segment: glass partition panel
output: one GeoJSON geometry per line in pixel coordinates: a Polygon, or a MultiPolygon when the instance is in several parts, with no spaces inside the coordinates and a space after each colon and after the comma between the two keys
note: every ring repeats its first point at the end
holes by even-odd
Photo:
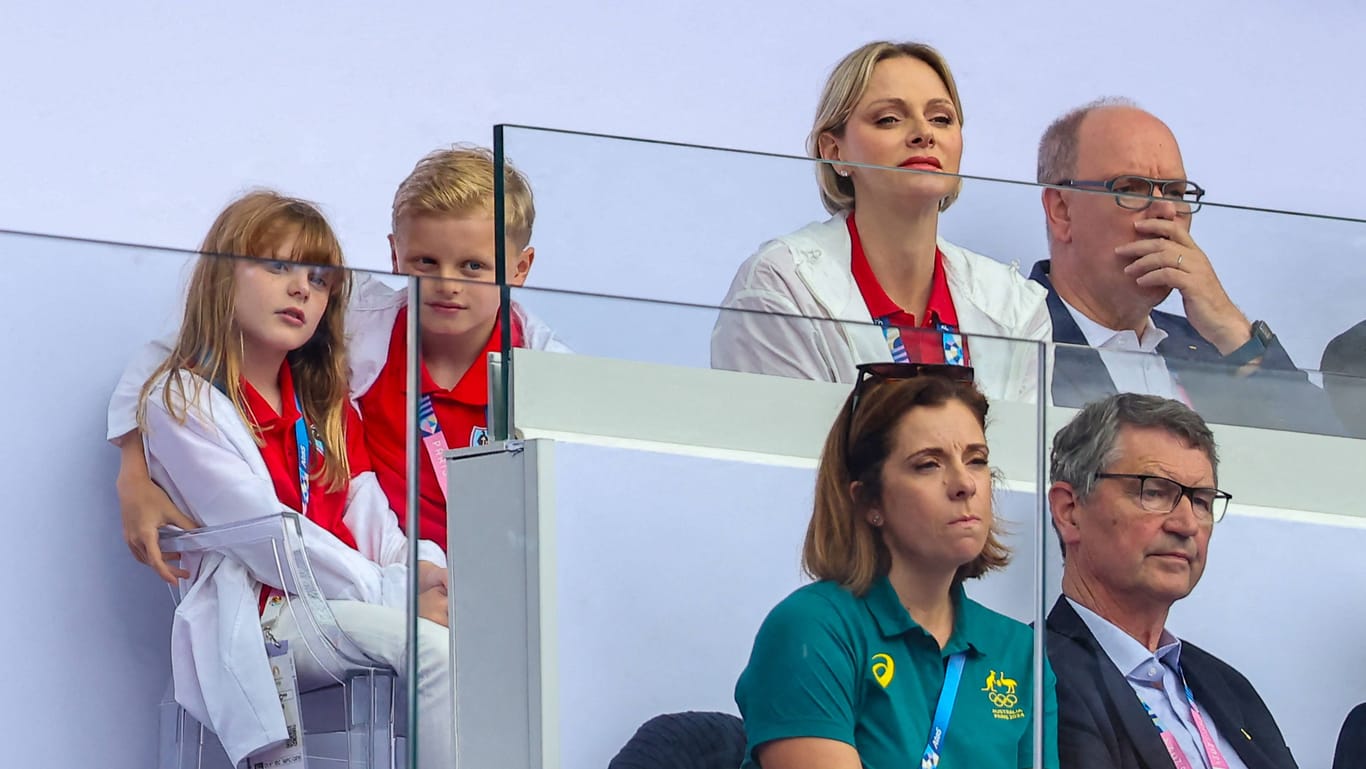
{"type": "Polygon", "coordinates": [[[108,433],[122,434],[134,420],[130,409],[122,425],[106,419],[106,408],[120,371],[145,340],[159,333],[175,311],[184,253],[0,231],[0,351],[5,361],[0,394],[4,398],[7,448],[0,472],[6,490],[4,507],[12,544],[7,555],[9,606],[22,621],[6,622],[0,632],[0,647],[24,663],[11,666],[2,716],[7,724],[7,761],[27,765],[110,765],[127,767],[155,765],[159,703],[170,679],[169,638],[174,605],[162,580],[132,558],[124,542],[115,487],[120,452],[103,441],[108,433]],[[127,764],[110,757],[111,744],[125,746],[127,764]],[[72,739],[71,723],[80,723],[87,739],[72,739]]]}
{"type": "Polygon", "coordinates": [[[719,306],[740,263],[766,241],[826,216],[815,193],[812,163],[803,159],[512,126],[496,126],[495,153],[525,175],[535,196],[535,224],[530,243],[538,249],[528,284],[550,289],[719,306]]]}
{"type": "Polygon", "coordinates": [[[1345,434],[1354,437],[1366,439],[1366,373],[1348,373],[1326,369],[1321,372],[1323,386],[1333,410],[1345,434]]]}
{"type": "MultiPolygon", "coordinates": [[[[1097,185],[1053,187],[1031,183],[963,176],[955,199],[938,219],[939,247],[962,331],[1036,339],[1031,307],[1006,276],[981,266],[992,261],[1008,264],[1050,289],[1047,315],[1053,341],[1071,345],[1123,344],[1110,338],[1132,326],[1137,340],[1183,366],[1193,399],[1223,423],[1333,433],[1321,398],[1311,398],[1296,418],[1267,421],[1268,410],[1254,407],[1283,394],[1270,371],[1317,369],[1329,341],[1363,319],[1352,294],[1366,279],[1366,223],[1357,220],[1221,205],[1217,180],[1196,179],[1209,190],[1194,208],[1165,199],[1113,193],[1097,185]],[[1257,360],[1263,375],[1242,381],[1224,375],[1257,360]],[[1049,225],[1043,201],[1058,201],[1049,225]],[[1225,394],[1229,381],[1243,385],[1225,394]]],[[[872,319],[862,287],[850,272],[850,240],[839,218],[827,222],[817,189],[818,174],[841,172],[905,192],[936,173],[848,164],[835,167],[808,159],[501,125],[494,131],[499,154],[525,173],[536,193],[535,260],[528,285],[560,290],[852,320],[872,319]]],[[[870,275],[896,267],[874,254],[870,275]]],[[[1069,390],[1054,400],[1057,405],[1080,406],[1069,390]]],[[[799,369],[800,374],[820,380],[819,372],[799,369]]]]}
{"type": "MultiPolygon", "coordinates": [[[[936,222],[937,252],[932,263],[904,245],[926,233],[894,217],[878,224],[876,203],[867,205],[856,229],[818,208],[815,178],[849,172],[859,188],[912,197],[946,182],[943,175],[846,163],[821,170],[812,160],[505,126],[495,132],[498,155],[526,172],[536,193],[535,267],[527,277],[508,258],[523,245],[500,238],[507,318],[514,299],[544,317],[579,355],[560,358],[505,343],[501,373],[512,436],[623,451],[669,452],[707,459],[712,453],[791,466],[798,446],[819,445],[820,429],[803,430],[781,407],[791,399],[828,389],[827,416],[854,381],[857,363],[892,359],[895,335],[909,354],[934,353],[940,328],[921,346],[899,315],[943,311],[922,293],[929,264],[941,271],[961,331],[993,404],[1035,398],[1007,390],[1010,355],[985,352],[993,335],[1053,341],[1035,389],[1047,394],[1046,431],[1026,435],[1040,463],[1052,437],[1083,405],[1120,390],[1142,390],[1186,401],[1211,424],[1223,458],[1218,481],[1234,495],[1203,584],[1171,609],[1172,628],[1233,663],[1254,682],[1302,765],[1323,765],[1353,692],[1366,691],[1366,666],[1338,664],[1366,634],[1354,611],[1324,605],[1321,580],[1293,567],[1312,557],[1352,607],[1359,605],[1361,506],[1347,485],[1364,457],[1350,397],[1362,374],[1351,329],[1362,320],[1352,292],[1366,283],[1364,222],[1221,205],[1217,180],[1197,179],[1210,193],[1137,179],[1065,180],[1049,185],[966,177],[950,185],[957,196],[936,222]],[[1342,652],[1319,656],[1343,685],[1336,700],[1313,699],[1313,680],[1281,662],[1296,640],[1310,636],[1344,644],[1342,652]],[[1267,644],[1243,645],[1250,610],[1269,605],[1278,615],[1294,615],[1267,644]],[[726,392],[718,428],[681,405],[707,389],[692,377],[711,378],[726,392]],[[618,385],[646,369],[667,372],[651,391],[618,385]],[[752,435],[769,436],[758,456],[742,454],[752,435]],[[861,239],[868,274],[856,265],[855,231],[861,239]],[[920,280],[897,280],[908,264],[921,269],[920,280]],[[992,366],[1007,366],[1005,378],[989,376],[992,366]]],[[[1087,478],[1127,500],[1146,500],[1144,480],[1087,478]]],[[[1062,588],[1061,570],[1041,570],[1036,586],[1050,607],[1062,588]]],[[[553,697],[542,712],[543,738],[559,720],[553,697]]],[[[536,742],[556,756],[580,735],[536,742]]],[[[1076,675],[1055,643],[1063,678],[1076,675]]],[[[498,224],[507,236],[507,201],[501,201],[498,224]]],[[[1275,737],[1264,733],[1240,736],[1261,744],[1275,737]]],[[[1199,698],[1199,663],[1190,661],[1199,698]]],[[[1118,551],[1100,565],[1126,562],[1118,551]]]]}
{"type": "MultiPolygon", "coordinates": [[[[1052,387],[1054,405],[1076,408],[1118,390],[1149,393],[1179,399],[1213,423],[1324,435],[1351,435],[1350,422],[1340,418],[1329,394],[1320,385],[1324,378],[1316,372],[1297,369],[1281,349],[1273,350],[1253,362],[1239,366],[1220,361],[1185,358],[1177,354],[1152,354],[1058,344],[1055,350],[1052,387]]],[[[1352,390],[1348,379],[1344,383],[1339,389],[1352,390]]],[[[1193,339],[1191,347],[1204,343],[1193,339]]]]}
{"type": "MultiPolygon", "coordinates": [[[[124,746],[132,766],[171,765],[188,758],[218,768],[275,744],[279,758],[300,750],[314,761],[400,756],[406,750],[407,604],[411,595],[408,540],[370,461],[360,421],[346,418],[351,387],[343,324],[376,371],[384,366],[397,305],[390,302],[387,322],[366,324],[363,296],[381,297],[362,275],[312,265],[0,232],[2,352],[11,364],[0,391],[11,405],[7,432],[16,447],[3,470],[13,509],[29,511],[13,556],[15,573],[46,573],[44,591],[14,591],[15,605],[29,620],[5,632],[4,646],[32,660],[10,683],[27,695],[5,716],[16,728],[20,763],[52,765],[108,764],[107,744],[124,746]],[[196,550],[166,564],[172,595],[155,572],[130,558],[156,559],[158,522],[197,528],[176,547],[196,550]],[[93,739],[73,741],[50,729],[57,709],[79,719],[93,739]],[[292,659],[294,687],[282,694],[271,678],[292,659]],[[249,617],[261,611],[262,625],[220,622],[236,612],[249,617]],[[172,379],[157,370],[174,359],[183,375],[172,379]],[[348,313],[343,290],[350,284],[354,303],[348,313]],[[337,471],[344,455],[352,472],[337,471]],[[105,446],[101,434],[125,448],[105,446]],[[241,687],[220,685],[230,675],[241,687]]],[[[392,411],[399,455],[408,418],[402,401],[392,411]]]]}
{"type": "Polygon", "coordinates": [[[1350,469],[1366,460],[1366,441],[1350,436],[1353,412],[1344,407],[1362,393],[1362,378],[1293,369],[1250,372],[1244,375],[1228,368],[1197,367],[1146,353],[1053,345],[1052,394],[1067,407],[1055,407],[1049,421],[1054,428],[1082,406],[1114,394],[1117,381],[1124,392],[1145,392],[1181,401],[1195,410],[1213,431],[1220,450],[1220,482],[1236,493],[1237,506],[1286,509],[1340,516],[1366,516],[1366,508],[1350,469]],[[1319,382],[1331,383],[1332,395],[1319,386],[1319,382]],[[1296,482],[1307,477],[1315,480],[1307,484],[1296,482]]]}
{"type": "MultiPolygon", "coordinates": [[[[635,731],[671,728],[678,720],[656,716],[696,711],[724,714],[706,722],[721,738],[738,714],[737,680],[775,674],[762,651],[751,657],[761,625],[780,600],[812,581],[801,568],[802,544],[812,513],[819,455],[852,385],[709,368],[711,338],[724,312],[720,309],[516,287],[508,293],[513,314],[527,327],[551,328],[562,347],[514,348],[509,354],[513,446],[453,453],[450,485],[471,489],[498,482],[520,501],[509,511],[489,507],[490,495],[473,489],[477,502],[452,496],[450,512],[456,677],[461,760],[478,762],[497,752],[517,765],[604,766],[620,751],[640,750],[635,731]],[[534,465],[509,475],[498,464],[514,460],[534,465]]],[[[965,671],[959,700],[984,734],[1011,733],[992,748],[1029,754],[1034,738],[1023,717],[1032,711],[1032,628],[1042,615],[1044,535],[1038,481],[1042,468],[1041,407],[1028,378],[1044,361],[1041,343],[970,337],[958,339],[987,385],[997,389],[986,425],[991,465],[1000,471],[995,486],[983,467],[979,500],[993,499],[1001,541],[1013,554],[1008,567],[967,583],[967,594],[987,608],[1001,654],[994,665],[975,660],[965,671]]],[[[858,682],[898,687],[921,686],[915,640],[868,650],[855,663],[858,682]]],[[[772,686],[740,684],[752,719],[784,694],[772,686]]],[[[834,333],[882,334],[867,322],[834,333]]],[[[950,754],[973,749],[967,739],[948,748],[950,754]]],[[[917,713],[912,722],[928,727],[931,713],[917,713]]],[[[923,749],[925,733],[904,738],[923,749]]],[[[888,611],[905,618],[907,611],[894,601],[888,611]]],[[[889,384],[875,379],[869,393],[889,384]]]]}
{"type": "MultiPolygon", "coordinates": [[[[1331,380],[1340,401],[1359,395],[1362,379],[1291,370],[1276,373],[1270,384],[1244,382],[1228,371],[1219,401],[1193,404],[1207,422],[1217,449],[1217,468],[1202,450],[1179,436],[1192,427],[1181,414],[1136,403],[1130,416],[1168,429],[1120,428],[1114,453],[1090,454],[1088,442],[1105,433],[1099,420],[1068,442],[1053,437],[1054,464],[1063,471],[1059,479],[1093,487],[1077,508],[1065,507],[1071,496],[1052,499],[1081,524],[1070,533],[1063,574],[1069,597],[1126,627],[1109,641],[1107,650],[1144,631],[1137,611],[1125,611],[1104,586],[1132,585],[1134,591],[1170,608],[1164,628],[1175,636],[1206,651],[1182,651],[1181,658],[1197,700],[1213,697],[1225,676],[1212,670],[1208,654],[1215,655],[1247,678],[1266,706],[1239,710],[1242,726],[1225,729],[1223,748],[1244,752],[1247,739],[1267,746],[1280,743],[1262,712],[1269,712],[1301,767],[1330,765],[1340,723],[1366,689],[1366,666],[1355,661],[1366,629],[1362,611],[1366,571],[1356,553],[1366,545],[1366,512],[1356,475],[1366,463],[1366,440],[1338,435],[1340,424],[1329,423],[1329,433],[1311,433],[1305,414],[1321,415],[1326,395],[1313,382],[1331,380]],[[1216,487],[1233,497],[1224,503],[1209,491],[1182,498],[1165,478],[1195,487],[1216,487]],[[1242,422],[1271,426],[1255,428],[1223,421],[1232,413],[1242,422]],[[1328,676],[1342,685],[1322,686],[1328,676]],[[1088,455],[1102,460],[1088,466],[1088,455]]],[[[1077,382],[1088,372],[1120,382],[1148,381],[1148,389],[1182,401],[1195,401],[1189,370],[1163,367],[1157,355],[1058,346],[1054,351],[1054,396],[1069,365],[1077,382]]],[[[1085,635],[1076,617],[1049,617],[1059,633],[1051,654],[1075,658],[1085,635]]],[[[1075,409],[1054,408],[1047,419],[1052,432],[1078,415],[1075,409]]],[[[1230,724],[1227,703],[1211,702],[1216,717],[1230,724]]],[[[1087,632],[1100,639],[1094,615],[1085,621],[1087,632]]],[[[1109,685],[1126,686],[1122,678],[1111,678],[1109,685]]]]}

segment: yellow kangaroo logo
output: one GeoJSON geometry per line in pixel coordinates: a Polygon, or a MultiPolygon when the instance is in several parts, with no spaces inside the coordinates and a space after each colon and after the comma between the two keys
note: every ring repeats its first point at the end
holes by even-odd
{"type": "Polygon", "coordinates": [[[1003,672],[991,670],[986,678],[985,685],[981,691],[987,692],[989,700],[998,707],[1012,707],[1019,701],[1015,693],[1018,685],[1016,680],[1005,676],[1003,672]]]}
{"type": "Polygon", "coordinates": [[[1015,694],[1018,683],[1016,680],[1006,677],[1003,674],[993,670],[989,674],[986,679],[985,685],[981,691],[988,692],[995,692],[999,690],[1004,690],[1003,694],[1015,694]]]}
{"type": "Polygon", "coordinates": [[[886,688],[892,680],[894,675],[894,662],[890,655],[884,653],[880,653],[873,656],[871,670],[875,678],[881,687],[886,688]]]}

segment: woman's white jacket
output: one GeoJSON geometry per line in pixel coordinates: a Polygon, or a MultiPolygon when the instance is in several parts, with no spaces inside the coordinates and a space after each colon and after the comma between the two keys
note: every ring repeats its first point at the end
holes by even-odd
{"type": "MultiPolygon", "coordinates": [[[[768,242],[743,263],[733,280],[711,338],[711,364],[715,368],[852,384],[858,363],[892,360],[882,329],[874,323],[851,272],[851,245],[844,213],[823,222],[813,223],[793,233],[768,242]]],[[[962,333],[966,335],[978,386],[989,398],[1032,401],[1039,393],[1039,345],[1006,341],[1014,339],[1050,341],[1051,327],[1044,289],[1009,266],[940,239],[938,243],[962,333]]]]}

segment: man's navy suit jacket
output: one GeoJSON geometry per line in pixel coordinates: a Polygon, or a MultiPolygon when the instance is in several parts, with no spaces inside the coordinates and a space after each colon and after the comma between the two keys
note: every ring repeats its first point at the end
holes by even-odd
{"type": "MultiPolygon", "coordinates": [[[[1060,597],[1047,618],[1047,655],[1057,680],[1059,769],[1175,769],[1156,728],[1132,688],[1065,597],[1060,597]]],[[[1248,769],[1298,769],[1294,759],[1270,711],[1245,676],[1227,664],[1193,644],[1183,641],[1180,658],[1182,671],[1203,714],[1213,721],[1215,729],[1229,742],[1248,769]]]]}
{"type": "MultiPolygon", "coordinates": [[[[1311,383],[1305,373],[1298,370],[1279,340],[1273,339],[1255,373],[1239,377],[1236,366],[1228,365],[1214,345],[1202,337],[1183,316],[1154,310],[1152,314],[1153,323],[1168,335],[1157,347],[1171,373],[1186,392],[1193,408],[1209,422],[1340,435],[1342,430],[1323,391],[1311,383]]],[[[1052,394],[1054,405],[1076,408],[1116,393],[1116,387],[1097,350],[1086,346],[1088,342],[1051,282],[1049,259],[1035,263],[1030,278],[1046,288],[1054,341],[1064,346],[1056,347],[1052,375],[1052,394]]]]}

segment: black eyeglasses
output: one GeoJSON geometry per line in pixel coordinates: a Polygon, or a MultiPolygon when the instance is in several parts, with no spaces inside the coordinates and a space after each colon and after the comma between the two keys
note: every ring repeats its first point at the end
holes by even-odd
{"type": "Polygon", "coordinates": [[[1096,478],[1133,479],[1139,481],[1138,503],[1145,510],[1166,515],[1174,511],[1183,497],[1189,498],[1196,518],[1203,522],[1218,522],[1223,516],[1233,495],[1216,488],[1186,486],[1166,477],[1138,474],[1116,473],[1096,473],[1096,478]]]}
{"type": "Polygon", "coordinates": [[[972,367],[959,365],[885,362],[857,364],[858,374],[851,397],[844,427],[846,467],[851,467],[852,433],[854,417],[865,390],[865,383],[884,380],[901,380],[927,376],[941,377],[955,382],[970,383],[974,382],[974,371],[972,367]]]}
{"type": "Polygon", "coordinates": [[[1133,175],[1121,175],[1108,180],[1085,180],[1065,179],[1056,183],[1061,186],[1089,189],[1103,189],[1114,194],[1116,204],[1125,209],[1139,211],[1147,209],[1158,199],[1168,200],[1174,203],[1178,215],[1189,215],[1201,209],[1201,200],[1206,191],[1197,184],[1186,180],[1156,179],[1133,175]]]}

